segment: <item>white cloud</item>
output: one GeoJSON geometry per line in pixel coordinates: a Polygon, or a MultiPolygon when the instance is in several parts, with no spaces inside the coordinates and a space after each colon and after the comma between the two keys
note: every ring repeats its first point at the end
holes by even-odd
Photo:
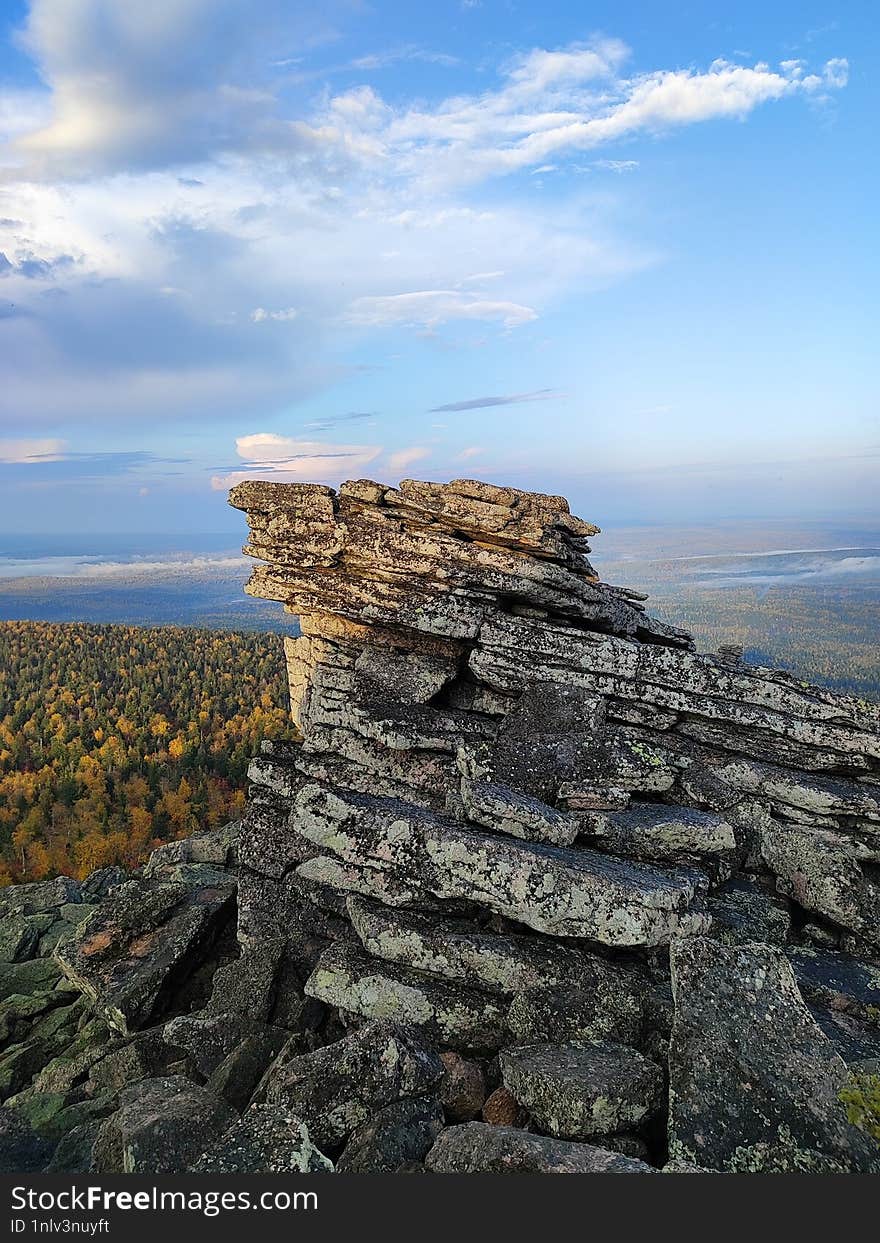
{"type": "Polygon", "coordinates": [[[469,446],[461,451],[458,455],[458,460],[468,460],[481,455],[486,451],[481,446],[469,446]]]}
{"type": "Polygon", "coordinates": [[[562,50],[535,49],[516,58],[507,72],[511,85],[507,91],[514,95],[542,95],[550,89],[565,85],[578,84],[597,78],[608,77],[617,70],[629,55],[629,49],[622,41],[615,39],[604,39],[595,42],[592,46],[574,45],[562,50]]]}
{"type": "MultiPolygon", "coordinates": [[[[319,7],[261,0],[259,22],[247,0],[157,0],[145,6],[109,0],[33,0],[26,37],[46,90],[0,91],[0,127],[9,137],[0,189],[0,265],[4,296],[4,383],[0,392],[0,425],[54,426],[75,419],[238,418],[244,409],[266,418],[346,376],[338,360],[365,331],[394,328],[439,335],[450,324],[461,338],[503,332],[530,323],[573,291],[583,296],[657,260],[616,236],[609,212],[562,189],[552,206],[499,190],[481,200],[477,183],[575,157],[583,149],[716,117],[742,117],[762,102],[795,94],[820,98],[846,81],[846,62],[835,59],[813,74],[800,62],[750,68],[718,62],[705,71],[680,70],[625,76],[627,49],[615,39],[525,52],[504,64],[487,90],[418,104],[406,96],[384,97],[367,82],[306,101],[302,90],[280,91],[282,62],[308,62],[311,43],[329,33],[336,0],[319,7]]],[[[606,163],[620,171],[632,161],[614,159],[606,163]]]]}
{"type": "Polygon", "coordinates": [[[388,459],[388,468],[393,473],[399,473],[406,470],[412,464],[429,456],[430,452],[428,448],[417,446],[412,446],[391,454],[388,459]]]}
{"type": "Polygon", "coordinates": [[[251,313],[251,320],[256,323],[274,320],[275,321],[289,321],[295,319],[299,313],[297,309],[293,307],[275,310],[268,310],[261,307],[256,307],[251,313]]]}
{"type": "Polygon", "coordinates": [[[627,78],[617,76],[627,49],[613,39],[591,46],[555,51],[533,51],[509,68],[504,86],[479,96],[457,96],[432,109],[400,111],[385,136],[386,148],[399,148],[401,163],[428,184],[472,181],[542,166],[551,158],[593,148],[646,131],[650,132],[717,119],[743,117],[760,105],[795,93],[814,94],[819,88],[838,89],[846,85],[848,65],[842,58],[829,61],[820,75],[804,75],[800,63],[784,62],[777,71],[760,62],[749,68],[718,59],[706,70],[660,70],[627,78]]]}
{"type": "Polygon", "coordinates": [[[303,481],[336,482],[359,472],[382,453],[382,446],[337,444],[301,440],[272,433],[257,433],[238,437],[236,441],[236,452],[247,464],[242,467],[211,477],[212,490],[225,490],[246,479],[265,479],[290,482],[303,481]]]}
{"type": "Polygon", "coordinates": [[[373,327],[381,327],[399,324],[435,327],[451,320],[471,320],[500,321],[508,328],[516,327],[537,319],[537,312],[530,307],[511,302],[491,300],[456,290],[425,290],[391,295],[361,297],[351,304],[349,318],[352,323],[373,327]]]}
{"type": "Polygon", "coordinates": [[[117,0],[32,0],[21,42],[32,54],[51,90],[51,114],[18,141],[31,173],[77,177],[98,171],[159,167],[260,144],[296,148],[296,135],[279,116],[266,73],[281,44],[307,44],[332,33],[333,0],[319,7],[287,4],[285,0],[261,0],[258,19],[247,0],[154,0],[146,4],[121,3],[117,0]]]}
{"type": "Polygon", "coordinates": [[[67,446],[65,441],[58,439],[0,439],[0,463],[9,464],[35,464],[51,461],[63,461],[67,446]]]}

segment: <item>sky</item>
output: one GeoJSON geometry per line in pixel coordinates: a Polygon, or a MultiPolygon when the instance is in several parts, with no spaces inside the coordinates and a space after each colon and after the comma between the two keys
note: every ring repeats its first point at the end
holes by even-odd
{"type": "Polygon", "coordinates": [[[144,5],[108,0],[0,0],[0,532],[237,531],[242,517],[224,505],[229,486],[246,477],[336,483],[346,478],[480,478],[569,496],[573,510],[602,525],[775,517],[876,516],[880,457],[876,120],[879,30],[872,2],[586,3],[581,0],[374,0],[153,0],[144,5]]]}

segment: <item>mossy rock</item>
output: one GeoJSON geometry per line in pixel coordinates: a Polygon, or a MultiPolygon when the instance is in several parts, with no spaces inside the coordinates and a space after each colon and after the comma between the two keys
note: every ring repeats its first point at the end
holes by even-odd
{"type": "Polygon", "coordinates": [[[0,963],[0,996],[7,998],[13,994],[30,996],[37,993],[51,990],[61,977],[60,966],[50,959],[44,958],[37,958],[14,963],[0,963]]]}
{"type": "Polygon", "coordinates": [[[115,1099],[107,1096],[76,1101],[70,1099],[70,1093],[58,1093],[40,1092],[9,1103],[35,1133],[47,1139],[58,1140],[76,1127],[92,1121],[102,1119],[112,1112],[115,1107],[115,1099]]]}

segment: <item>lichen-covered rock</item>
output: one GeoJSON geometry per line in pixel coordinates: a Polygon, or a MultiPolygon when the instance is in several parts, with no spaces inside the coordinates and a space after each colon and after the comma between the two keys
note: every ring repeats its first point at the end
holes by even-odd
{"type": "MultiPolygon", "coordinates": [[[[603,584],[586,557],[594,527],[571,516],[564,501],[472,481],[386,485],[360,479],[339,487],[244,483],[229,498],[249,515],[250,553],[262,561],[247,590],[282,603],[299,618],[301,635],[285,643],[293,713],[302,735],[295,743],[268,743],[251,769],[252,793],[243,829],[240,937],[250,947],[273,935],[285,938],[310,992],[347,1023],[352,1015],[404,1018],[456,1049],[481,1041],[510,1059],[513,1043],[628,1047],[626,1057],[597,1059],[593,1077],[615,1079],[621,1113],[587,1134],[626,1131],[657,1107],[673,1009],[663,947],[703,935],[728,948],[759,941],[790,949],[815,1022],[852,1066],[869,1064],[876,1048],[868,990],[797,953],[803,941],[871,959],[878,920],[880,707],[747,663],[732,648],[698,656],[688,635],[647,616],[641,594],[603,584]],[[644,1072],[642,1103],[627,1103],[627,1076],[644,1072]]],[[[519,1103],[494,1120],[523,1119],[519,1103]]],[[[522,1100],[537,1126],[543,1106],[522,1100]]]]}
{"type": "Polygon", "coordinates": [[[322,1149],[347,1169],[650,1170],[640,1159],[666,1153],[659,1107],[667,1074],[672,1083],[669,1170],[873,1170],[877,1156],[838,1098],[852,1074],[875,1073],[880,1061],[877,959],[880,893],[880,706],[747,662],[728,644],[712,656],[697,654],[690,636],[647,615],[642,594],[603,583],[586,556],[595,527],[573,516],[563,499],[472,481],[386,485],[359,479],[339,487],[244,482],[230,499],[248,512],[251,554],[263,561],[248,589],[296,613],[298,633],[283,640],[296,736],[264,741],[251,764],[243,822],[161,846],[134,877],[117,869],[0,890],[0,1086],[19,1118],[61,1140],[50,1165],[59,1171],[184,1170],[202,1159],[218,1172],[326,1168],[322,1149]],[[443,1112],[452,1125],[422,1162],[443,1112]],[[601,1149],[556,1136],[590,1137],[601,1149]]]}
{"type": "Polygon", "coordinates": [[[253,1105],[188,1168],[195,1174],[252,1174],[333,1173],[333,1163],[315,1147],[304,1124],[289,1110],[269,1105],[253,1105]]]}
{"type": "Polygon", "coordinates": [[[305,985],[306,994],[338,1008],[367,1018],[389,1020],[422,1027],[442,1041],[466,1048],[496,1049],[507,1032],[506,1017],[508,1007],[503,997],[452,981],[440,979],[376,959],[353,947],[335,944],[324,953],[305,985]]]}
{"type": "Polygon", "coordinates": [[[306,786],[295,801],[300,832],[321,849],[337,854],[347,863],[402,873],[408,885],[443,898],[474,900],[531,928],[558,936],[579,936],[613,945],[662,945],[682,931],[697,932],[709,927],[705,915],[690,908],[707,883],[695,872],[665,870],[619,860],[592,850],[557,847],[472,830],[398,800],[324,790],[317,786],[306,786]]]}
{"type": "Polygon", "coordinates": [[[712,921],[711,935],[728,944],[739,944],[759,941],[774,944],[784,944],[789,937],[792,923],[789,908],[785,901],[761,886],[755,878],[741,876],[724,883],[710,895],[707,905],[712,921]]]}
{"type": "Polygon", "coordinates": [[[209,1091],[242,1112],[250,1102],[269,1067],[285,1046],[285,1031],[276,1027],[260,1024],[249,1034],[244,1036],[213,1070],[205,1085],[209,1091]]]}
{"type": "Polygon", "coordinates": [[[79,929],[75,935],[60,943],[55,954],[66,976],[122,1035],[147,1025],[161,1015],[173,989],[201,962],[212,941],[234,912],[235,882],[229,873],[216,872],[205,885],[201,865],[193,865],[194,871],[187,873],[181,867],[176,881],[131,881],[114,889],[103,903],[79,929]]]}
{"type": "Polygon", "coordinates": [[[610,964],[606,974],[597,971],[592,980],[587,976],[582,986],[567,984],[526,990],[515,995],[508,1016],[508,1026],[517,1041],[524,1043],[540,1040],[553,1043],[586,1042],[608,1039],[637,1047],[641,1041],[647,1003],[647,984],[624,972],[616,972],[610,964]]]}
{"type": "Polygon", "coordinates": [[[640,1123],[659,1107],[662,1098],[663,1076],[660,1067],[632,1048],[609,1041],[558,1045],[546,1044],[525,1045],[506,1050],[500,1055],[504,1084],[540,1127],[554,1136],[572,1139],[583,1139],[624,1130],[640,1123]]]}
{"type": "Polygon", "coordinates": [[[238,849],[241,832],[241,822],[233,821],[217,829],[193,833],[186,837],[166,843],[152,852],[144,868],[144,875],[148,877],[174,876],[180,865],[197,864],[206,864],[225,869],[234,868],[238,861],[238,849]]]}
{"type": "Polygon", "coordinates": [[[285,1061],[270,1070],[265,1087],[267,1102],[286,1105],[305,1123],[315,1142],[322,1148],[335,1146],[382,1107],[402,1098],[428,1094],[439,1082],[444,1071],[439,1056],[412,1030],[377,1021],[368,1024],[341,1040],[308,1054],[285,1061]]]}
{"type": "Polygon", "coordinates": [[[277,983],[286,942],[281,938],[261,940],[259,946],[243,947],[239,957],[219,967],[213,977],[211,995],[206,1009],[215,1014],[231,1013],[244,1016],[255,1022],[269,1022],[275,1004],[277,983]]]}
{"type": "Polygon", "coordinates": [[[79,999],[73,1001],[69,993],[61,991],[27,998],[9,997],[2,1006],[4,1025],[9,1025],[13,1041],[0,1055],[0,1100],[5,1100],[25,1089],[49,1062],[61,1055],[75,1041],[77,1028],[84,1015],[83,1005],[79,999]]]}
{"type": "Polygon", "coordinates": [[[185,1077],[170,1076],[144,1080],[125,1089],[120,1094],[118,1110],[103,1122],[95,1139],[92,1161],[94,1170],[100,1173],[170,1174],[184,1172],[205,1148],[228,1129],[236,1118],[235,1110],[185,1077]]]}
{"type": "Polygon", "coordinates": [[[861,936],[875,945],[880,945],[880,871],[877,866],[877,850],[862,843],[856,837],[821,826],[771,820],[763,826],[761,837],[761,854],[766,865],[776,876],[779,889],[804,907],[861,936]]]}
{"type": "Polygon", "coordinates": [[[416,969],[449,979],[459,980],[509,995],[528,988],[557,983],[582,981],[596,969],[598,960],[581,950],[520,933],[498,933],[462,918],[454,918],[431,911],[403,910],[359,897],[349,897],[346,907],[353,926],[365,949],[376,957],[409,965],[416,969]]]}
{"type": "Polygon", "coordinates": [[[163,1035],[165,1042],[172,1049],[185,1054],[191,1066],[204,1078],[208,1078],[230,1054],[254,1037],[268,1037],[270,1047],[279,1049],[288,1036],[283,1031],[232,1013],[210,1014],[200,1012],[195,1015],[181,1015],[165,1024],[163,1035]]]}
{"type": "Polygon", "coordinates": [[[124,1087],[116,1097],[114,1110],[99,1126],[93,1137],[90,1169],[104,1173],[164,1173],[185,1169],[190,1158],[203,1147],[209,1138],[219,1134],[230,1125],[235,1115],[228,1107],[189,1079],[177,1074],[139,1080],[124,1087]]]}
{"type": "Polygon", "coordinates": [[[722,816],[690,808],[647,803],[630,805],[627,809],[592,816],[590,829],[604,848],[621,856],[661,863],[678,864],[697,864],[707,868],[717,880],[728,877],[744,854],[734,826],[722,816]]]}
{"type": "Polygon", "coordinates": [[[396,1101],[380,1110],[352,1134],[337,1162],[336,1169],[338,1173],[356,1173],[365,1174],[394,1173],[409,1165],[423,1161],[444,1125],[443,1109],[435,1098],[421,1097],[396,1101]]]}
{"type": "Polygon", "coordinates": [[[703,938],[677,942],[671,949],[675,1013],[669,1056],[670,1094],[669,1139],[672,1158],[731,1172],[796,1172],[837,1168],[854,1172],[880,1169],[880,1155],[870,1138],[850,1124],[840,1096],[849,1079],[846,1066],[805,1007],[787,959],[779,948],[758,944],[729,947],[703,938]]]}
{"type": "Polygon", "coordinates": [[[425,1160],[428,1169],[436,1173],[575,1173],[653,1173],[652,1167],[639,1160],[596,1147],[533,1134],[507,1126],[493,1126],[472,1122],[447,1128],[441,1133],[425,1160]]]}

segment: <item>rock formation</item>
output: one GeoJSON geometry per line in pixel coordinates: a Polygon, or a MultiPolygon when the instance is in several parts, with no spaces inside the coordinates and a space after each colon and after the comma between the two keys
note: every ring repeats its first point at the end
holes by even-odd
{"type": "Polygon", "coordinates": [[[267,743],[251,765],[249,806],[239,834],[204,835],[158,850],[142,873],[95,894],[65,881],[4,891],[14,913],[3,952],[14,993],[4,1018],[13,1043],[0,1059],[8,1099],[0,1132],[0,1161],[75,1170],[341,1171],[790,1171],[865,1172],[880,1169],[880,1150],[844,1104],[880,1058],[880,706],[745,664],[736,648],[699,656],[689,635],[649,617],[639,593],[602,583],[587,559],[595,527],[571,515],[565,500],[481,483],[350,482],[340,487],[244,482],[229,499],[249,517],[253,594],[282,602],[299,620],[300,636],[284,640],[297,738],[267,743]]]}

